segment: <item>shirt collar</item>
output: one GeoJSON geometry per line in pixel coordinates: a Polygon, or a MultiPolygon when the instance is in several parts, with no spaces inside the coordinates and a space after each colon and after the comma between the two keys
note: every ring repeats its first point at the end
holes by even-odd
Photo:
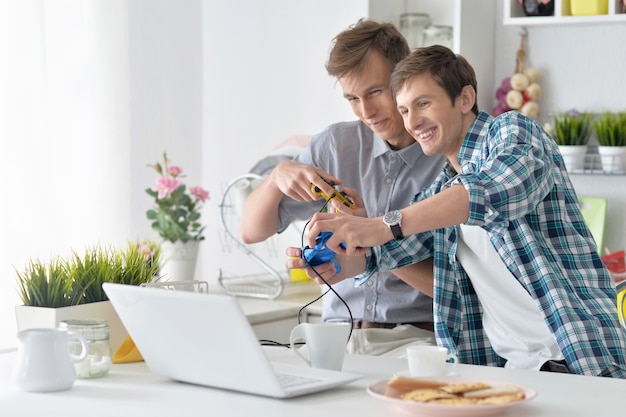
{"type": "Polygon", "coordinates": [[[494,118],[487,113],[481,110],[475,119],[466,134],[458,154],[458,161],[461,162],[471,158],[479,147],[481,146],[490,122],[494,118]]]}
{"type": "Polygon", "coordinates": [[[385,141],[376,134],[374,134],[374,146],[373,150],[374,159],[386,154],[388,155],[395,154],[400,158],[411,168],[415,166],[420,158],[425,156],[420,145],[416,142],[405,148],[398,150],[392,150],[386,141],[385,141]]]}

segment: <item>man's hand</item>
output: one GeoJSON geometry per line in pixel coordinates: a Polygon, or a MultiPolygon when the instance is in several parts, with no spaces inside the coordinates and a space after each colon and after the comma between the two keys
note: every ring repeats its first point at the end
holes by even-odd
{"type": "Polygon", "coordinates": [[[313,184],[328,194],[333,194],[334,188],[323,180],[325,179],[336,184],[340,184],[341,180],[331,175],[325,171],[323,169],[305,164],[290,161],[281,163],[273,169],[269,175],[270,181],[272,181],[282,194],[286,195],[297,201],[314,201],[319,199],[320,197],[314,194],[311,188],[313,184]]]}
{"type": "Polygon", "coordinates": [[[335,212],[339,212],[344,214],[360,216],[361,217],[367,217],[367,212],[362,199],[355,188],[344,187],[342,190],[350,199],[353,203],[354,207],[350,208],[346,206],[339,201],[332,199],[330,203],[335,212]]]}
{"type": "Polygon", "coordinates": [[[312,218],[308,226],[309,238],[309,246],[313,247],[315,243],[315,238],[322,232],[331,232],[332,235],[325,244],[336,253],[352,256],[362,256],[366,252],[367,247],[378,246],[394,238],[387,226],[383,223],[381,218],[368,218],[356,216],[352,216],[341,213],[316,213],[312,218]],[[345,242],[345,249],[340,243],[345,242]]]}
{"type": "Polygon", "coordinates": [[[364,272],[365,268],[365,257],[349,257],[336,254],[335,258],[341,267],[341,272],[337,274],[333,263],[329,262],[312,267],[308,266],[305,260],[301,258],[302,252],[301,248],[291,247],[286,248],[286,254],[289,258],[286,263],[286,269],[303,269],[309,278],[321,285],[326,283],[331,285],[364,272]]]}

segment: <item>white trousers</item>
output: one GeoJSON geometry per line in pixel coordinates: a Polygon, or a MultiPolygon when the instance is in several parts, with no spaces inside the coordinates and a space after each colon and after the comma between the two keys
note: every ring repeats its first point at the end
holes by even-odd
{"type": "Polygon", "coordinates": [[[347,346],[347,352],[353,354],[361,354],[402,358],[406,358],[406,347],[410,345],[436,345],[436,340],[433,332],[405,324],[397,326],[391,329],[380,328],[354,329],[347,346]]]}

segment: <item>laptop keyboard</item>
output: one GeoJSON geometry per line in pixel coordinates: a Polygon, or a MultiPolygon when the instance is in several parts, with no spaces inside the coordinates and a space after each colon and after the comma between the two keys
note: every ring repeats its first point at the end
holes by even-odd
{"type": "Polygon", "coordinates": [[[283,388],[291,388],[297,386],[309,384],[319,382],[323,380],[317,378],[307,377],[300,375],[288,374],[282,373],[278,373],[277,375],[280,383],[283,388]]]}

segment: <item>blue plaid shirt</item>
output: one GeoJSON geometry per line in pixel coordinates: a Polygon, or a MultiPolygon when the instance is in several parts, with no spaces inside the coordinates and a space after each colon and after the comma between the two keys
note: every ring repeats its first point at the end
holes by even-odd
{"type": "MultiPolygon", "coordinates": [[[[626,378],[626,331],[620,327],[617,315],[615,286],[597,251],[595,244],[581,214],[574,189],[565,170],[563,160],[554,142],[538,123],[520,113],[510,112],[494,118],[481,111],[466,135],[458,156],[461,172],[457,174],[448,164],[432,186],[415,196],[412,202],[427,198],[450,186],[461,184],[467,189],[470,201],[469,219],[465,224],[481,227],[488,232],[491,242],[504,264],[537,303],[549,328],[554,335],[569,367],[574,373],[626,378]]],[[[449,348],[464,363],[503,366],[506,361],[494,352],[482,326],[482,308],[468,276],[456,259],[457,227],[452,226],[411,236],[373,248],[367,254],[367,271],[355,279],[360,285],[376,270],[393,270],[434,256],[434,319],[438,344],[449,348]]]]}

